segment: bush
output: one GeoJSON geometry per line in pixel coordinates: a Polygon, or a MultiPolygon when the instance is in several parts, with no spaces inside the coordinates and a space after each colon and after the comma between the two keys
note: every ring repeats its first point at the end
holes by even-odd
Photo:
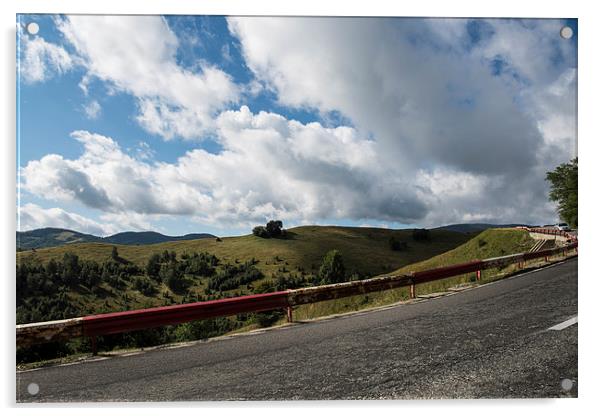
{"type": "Polygon", "coordinates": [[[134,289],[138,290],[141,293],[146,296],[153,296],[156,292],[156,290],[154,286],[151,281],[147,278],[142,277],[139,277],[135,278],[133,283],[134,289]]]}
{"type": "Polygon", "coordinates": [[[338,283],[345,281],[345,268],[343,262],[342,256],[339,251],[335,250],[330,250],[324,258],[318,274],[323,284],[327,284],[338,283]]]}
{"type": "Polygon", "coordinates": [[[154,280],[158,279],[161,266],[161,255],[154,253],[148,260],[146,267],[146,274],[150,277],[156,279],[154,280]]]}
{"type": "Polygon", "coordinates": [[[253,228],[253,235],[263,238],[269,238],[269,235],[265,227],[263,226],[257,226],[253,228]]]}

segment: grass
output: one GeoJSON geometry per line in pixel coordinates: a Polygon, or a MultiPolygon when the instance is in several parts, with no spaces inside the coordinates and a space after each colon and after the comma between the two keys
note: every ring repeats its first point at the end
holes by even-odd
{"type": "MultiPolygon", "coordinates": [[[[410,230],[393,230],[373,228],[318,226],[303,226],[288,230],[289,237],[285,239],[264,239],[252,235],[222,238],[221,242],[211,239],[170,242],[150,245],[115,245],[121,257],[143,267],[152,253],[160,253],[165,250],[174,251],[178,254],[206,251],[214,255],[224,262],[234,263],[247,261],[254,258],[260,262],[256,266],[268,276],[283,268],[290,272],[316,273],[326,252],[335,248],[342,253],[346,268],[351,273],[355,272],[364,277],[380,274],[435,256],[451,249],[467,241],[473,235],[439,230],[431,230],[432,242],[428,243],[413,242],[410,230]],[[389,249],[388,241],[391,236],[409,243],[409,250],[400,252],[389,249]]],[[[93,260],[100,262],[110,259],[113,244],[97,243],[80,243],[64,246],[25,251],[17,253],[17,262],[29,260],[47,262],[51,259],[61,260],[66,252],[73,252],[84,260],[93,260]]]]}
{"type": "MultiPolygon", "coordinates": [[[[525,230],[506,229],[489,229],[482,232],[462,245],[426,260],[403,266],[389,274],[402,274],[414,271],[420,271],[479,259],[483,259],[528,251],[533,246],[534,241],[525,230]]],[[[295,319],[311,319],[321,316],[342,313],[386,305],[409,299],[409,288],[404,288],[390,290],[301,306],[295,310],[295,319]]],[[[475,279],[474,274],[466,274],[460,276],[428,283],[417,285],[416,290],[418,296],[425,294],[444,291],[457,284],[470,282],[475,279]]],[[[483,282],[489,281],[501,271],[495,270],[483,271],[481,277],[483,282]]]]}
{"type": "MultiPolygon", "coordinates": [[[[224,238],[220,241],[208,239],[169,242],[150,245],[116,245],[120,257],[143,267],[151,255],[166,250],[176,252],[178,256],[184,253],[208,252],[219,258],[222,263],[241,263],[255,258],[258,262],[255,266],[270,280],[275,273],[305,275],[317,274],[323,257],[329,250],[336,249],[342,253],[348,274],[357,273],[362,279],[394,270],[404,266],[424,260],[445,252],[466,242],[473,235],[441,230],[431,230],[432,242],[413,242],[411,230],[396,230],[369,228],[322,226],[305,226],[289,229],[287,239],[264,239],[252,235],[224,238]],[[394,251],[389,248],[389,240],[391,236],[408,243],[409,248],[405,251],[394,251]]],[[[188,301],[204,294],[207,278],[187,276],[192,281],[187,298],[170,290],[165,284],[160,284],[154,296],[146,296],[133,288],[130,283],[124,290],[118,290],[103,282],[93,292],[82,286],[68,292],[68,298],[85,314],[102,313],[152,307],[188,301]]],[[[27,261],[46,263],[52,258],[60,262],[66,252],[76,253],[81,260],[94,260],[100,263],[111,258],[112,244],[100,243],[78,243],[55,247],[17,252],[17,263],[27,261]]],[[[245,285],[223,293],[228,296],[234,296],[249,293],[245,285]]]]}
{"type": "MultiPolygon", "coordinates": [[[[362,228],[308,226],[291,230],[292,238],[266,240],[251,236],[225,238],[220,242],[206,240],[171,242],[148,246],[118,246],[120,256],[142,265],[152,253],[164,250],[173,250],[179,253],[198,251],[209,251],[224,261],[244,261],[253,258],[260,260],[257,266],[267,273],[285,264],[291,270],[299,267],[311,269],[311,264],[319,264],[324,253],[335,248],[342,252],[348,269],[355,268],[367,271],[367,277],[382,274],[400,274],[469,261],[528,251],[535,244],[526,231],[515,229],[489,229],[477,235],[442,231],[432,231],[432,241],[420,243],[411,240],[411,231],[362,228]],[[409,250],[395,253],[389,249],[388,240],[391,235],[410,244],[409,250]]],[[[155,297],[146,297],[129,287],[120,292],[103,283],[100,289],[93,293],[86,290],[69,293],[73,300],[87,307],[93,313],[140,308],[173,303],[161,297],[165,291],[178,304],[183,298],[171,292],[163,284],[155,297]]],[[[391,290],[295,307],[294,320],[304,320],[393,304],[410,298],[407,287],[391,290]]],[[[19,253],[18,256],[35,256],[36,261],[47,261],[51,258],[60,259],[66,251],[73,251],[82,258],[102,261],[110,257],[112,245],[88,243],[77,245],[19,253]]],[[[454,285],[475,281],[473,273],[416,286],[418,295],[443,291],[454,285]]],[[[482,283],[496,280],[515,271],[515,265],[502,270],[489,270],[482,273],[482,283]]],[[[230,333],[245,332],[258,328],[257,323],[252,320],[230,333]]],[[[190,292],[202,293],[205,281],[198,277],[190,292]]],[[[284,316],[273,325],[284,324],[284,316]]]]}

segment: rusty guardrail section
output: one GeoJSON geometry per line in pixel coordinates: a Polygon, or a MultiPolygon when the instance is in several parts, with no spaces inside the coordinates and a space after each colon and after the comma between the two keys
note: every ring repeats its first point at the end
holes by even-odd
{"type": "Polygon", "coordinates": [[[16,338],[18,346],[26,346],[81,337],[90,337],[92,341],[92,349],[96,353],[96,336],[120,333],[211,318],[247,313],[283,309],[287,310],[288,321],[292,321],[292,308],[295,306],[403,287],[410,287],[410,296],[415,298],[415,285],[474,272],[480,281],[481,270],[504,267],[518,263],[520,268],[525,261],[560,254],[566,255],[569,250],[578,249],[576,241],[565,246],[537,252],[515,254],[443,267],[401,275],[389,275],[363,280],[262,294],[177,305],[88,316],[56,321],[16,325],[16,338]]]}

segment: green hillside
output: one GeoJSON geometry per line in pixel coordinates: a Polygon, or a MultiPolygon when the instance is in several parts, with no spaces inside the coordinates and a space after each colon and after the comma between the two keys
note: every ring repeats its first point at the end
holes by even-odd
{"type": "MultiPolygon", "coordinates": [[[[430,240],[415,241],[410,230],[393,230],[366,228],[305,226],[288,230],[286,239],[264,239],[253,236],[225,238],[221,241],[209,240],[183,241],[141,246],[116,246],[116,253],[112,245],[89,243],[17,253],[17,322],[32,322],[92,314],[190,302],[318,284],[316,277],[322,258],[328,250],[337,249],[342,253],[348,278],[364,278],[382,274],[398,273],[435,267],[476,259],[526,251],[534,244],[526,231],[512,229],[490,229],[477,235],[438,230],[430,230],[430,240]],[[154,277],[147,273],[146,262],[155,253],[163,253],[158,261],[161,271],[154,277]],[[91,270],[89,262],[102,265],[96,272],[97,281],[91,282],[81,277],[91,270]],[[184,286],[177,288],[170,283],[175,267],[179,268],[184,286]],[[81,275],[69,276],[67,265],[74,262],[74,255],[78,258],[81,275]],[[392,236],[408,245],[400,251],[392,251],[389,240],[392,236]],[[52,272],[56,267],[48,267],[52,261],[59,263],[59,271],[52,272]]],[[[138,347],[203,338],[270,325],[285,320],[282,310],[260,314],[248,314],[165,327],[133,333],[99,338],[100,349],[138,347]]],[[[304,319],[395,303],[408,297],[407,288],[306,305],[295,309],[295,319],[304,319]]],[[[18,350],[18,362],[28,362],[89,351],[88,339],[77,339],[67,344],[48,345],[18,350]]],[[[453,284],[470,280],[472,276],[462,276],[417,287],[418,294],[440,290],[453,284]]]]}
{"type": "MultiPolygon", "coordinates": [[[[483,259],[528,251],[536,243],[525,230],[505,228],[506,229],[487,229],[468,241],[446,252],[425,260],[406,265],[389,274],[402,274],[414,271],[420,271],[479,259],[483,259]]],[[[363,296],[358,296],[313,304],[300,307],[296,312],[299,319],[305,319],[345,312],[394,303],[409,297],[408,288],[402,288],[382,292],[378,292],[363,296]]],[[[418,295],[441,291],[456,284],[474,280],[474,274],[468,274],[439,281],[418,285],[416,290],[418,295]]],[[[483,272],[482,277],[484,281],[500,271],[492,270],[483,272]]]]}
{"type": "MultiPolygon", "coordinates": [[[[37,322],[85,315],[184,303],[320,284],[318,273],[323,258],[328,251],[336,249],[342,254],[347,279],[365,278],[391,271],[445,252],[466,242],[472,235],[442,230],[432,230],[427,241],[415,241],[412,230],[395,230],[368,228],[304,226],[287,230],[286,237],[266,239],[252,235],[228,238],[170,242],[152,245],[115,245],[100,243],[86,243],[17,252],[17,323],[37,322]],[[401,250],[392,250],[390,241],[392,236],[401,250]]],[[[282,319],[282,310],[261,314],[249,314],[190,323],[100,338],[99,345],[102,350],[135,346],[139,347],[211,337],[232,331],[270,325],[282,319]]],[[[87,339],[77,339],[65,344],[49,344],[18,350],[18,362],[36,361],[90,350],[87,339]]]]}
{"type": "Polygon", "coordinates": [[[401,274],[413,271],[419,271],[465,262],[501,256],[529,251],[535,242],[526,230],[505,228],[503,229],[489,229],[484,231],[465,243],[447,252],[424,261],[402,267],[395,272],[401,274]]]}
{"type": "Polygon", "coordinates": [[[110,259],[112,247],[117,247],[120,257],[141,267],[145,266],[148,259],[153,253],[160,253],[165,250],[174,251],[178,256],[184,253],[207,252],[216,256],[224,263],[243,263],[252,259],[258,260],[256,267],[268,276],[281,270],[309,273],[317,272],[323,257],[328,250],[337,249],[342,253],[347,270],[363,277],[389,272],[409,264],[424,260],[449,250],[465,242],[474,235],[442,230],[431,230],[431,242],[413,242],[412,237],[412,230],[395,230],[371,228],[320,226],[303,226],[287,230],[287,239],[264,239],[252,235],[222,238],[220,242],[215,239],[206,239],[172,242],[149,245],[116,245],[101,243],[87,243],[25,251],[17,253],[17,263],[24,261],[38,261],[46,264],[51,258],[60,262],[66,252],[72,252],[82,260],[92,260],[100,262],[110,259]],[[389,240],[391,236],[408,243],[408,249],[404,251],[392,251],[389,246],[389,240]]]}

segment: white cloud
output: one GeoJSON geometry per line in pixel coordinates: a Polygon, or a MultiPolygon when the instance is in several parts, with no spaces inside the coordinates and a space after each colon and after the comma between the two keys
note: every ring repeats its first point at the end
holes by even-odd
{"type": "Polygon", "coordinates": [[[200,65],[194,70],[184,68],[177,63],[176,54],[179,42],[163,18],[156,16],[96,16],[72,15],[58,21],[58,28],[74,48],[87,72],[81,84],[85,92],[90,80],[96,78],[109,84],[109,88],[136,96],[139,102],[139,114],[136,118],[143,128],[168,140],[178,136],[187,139],[199,138],[213,127],[213,116],[227,105],[238,100],[239,89],[228,74],[208,64],[200,65]]]}
{"type": "Polygon", "coordinates": [[[112,224],[100,223],[77,214],[68,212],[60,208],[52,208],[46,209],[31,203],[27,203],[18,208],[19,222],[19,231],[24,231],[48,227],[72,229],[79,232],[93,234],[99,236],[104,236],[116,233],[119,228],[112,224]]]}
{"type": "Polygon", "coordinates": [[[84,113],[86,114],[86,117],[93,120],[98,118],[100,115],[102,111],[102,109],[98,101],[94,100],[89,103],[83,106],[84,113]]]}
{"type": "Polygon", "coordinates": [[[86,87],[91,79],[105,80],[113,91],[123,91],[137,97],[139,112],[135,119],[148,131],[168,139],[176,137],[195,138],[211,131],[224,149],[215,155],[199,148],[186,153],[174,163],[157,162],[141,148],[136,157],[128,156],[112,138],[84,131],[73,132],[73,137],[85,146],[83,154],[75,160],[52,154],[30,162],[22,170],[24,189],[47,199],[78,202],[102,210],[106,220],[128,222],[133,228],[143,229],[162,216],[179,215],[216,226],[244,226],[273,217],[299,223],[314,223],[326,219],[350,219],[368,223],[385,221],[412,222],[430,225],[461,221],[538,222],[554,218],[554,207],[547,202],[545,172],[571,156],[574,139],[576,74],[570,46],[560,41],[555,30],[558,21],[509,22],[501,20],[487,21],[480,41],[472,43],[466,20],[426,21],[421,19],[229,18],[229,28],[241,41],[243,54],[255,77],[243,90],[254,95],[265,89],[276,92],[280,105],[319,110],[325,120],[336,120],[338,114],[351,121],[352,127],[328,127],[318,123],[303,124],[274,113],[253,113],[246,105],[235,111],[223,111],[240,97],[241,89],[221,70],[201,63],[199,71],[179,66],[174,57],[180,42],[161,17],[118,17],[74,16],[61,21],[59,26],[88,71],[81,84],[86,87]],[[492,64],[502,62],[499,76],[492,75],[492,64]]]}
{"type": "Polygon", "coordinates": [[[74,60],[64,48],[51,43],[46,42],[43,38],[36,36],[34,38],[21,32],[20,37],[23,50],[19,67],[21,76],[25,82],[32,83],[44,81],[52,77],[54,73],[61,74],[68,71],[74,67],[74,60]]]}
{"type": "Polygon", "coordinates": [[[574,49],[557,35],[563,22],[559,20],[532,20],[524,21],[497,19],[481,22],[476,44],[468,27],[474,23],[464,19],[441,19],[295,18],[227,18],[231,32],[240,39],[245,60],[259,81],[275,91],[281,104],[301,108],[316,108],[325,114],[335,110],[350,119],[359,133],[374,136],[373,148],[382,171],[391,177],[402,177],[422,188],[418,201],[426,205],[428,214],[420,220],[426,224],[488,218],[493,221],[533,221],[555,217],[553,206],[547,202],[545,172],[573,156],[575,119],[574,49]],[[494,76],[492,69],[497,59],[502,66],[500,76],[494,76]]]}
{"type": "MultiPolygon", "coordinates": [[[[223,224],[244,225],[277,217],[285,220],[314,221],[321,218],[377,218],[381,220],[414,220],[424,215],[422,205],[416,201],[416,189],[400,178],[387,178],[381,168],[373,148],[374,142],[362,137],[350,127],[325,128],[317,123],[302,124],[272,113],[253,114],[246,106],[237,111],[223,112],[216,122],[219,140],[224,149],[220,154],[214,154],[198,149],[187,152],[176,163],[150,162],[125,154],[113,139],[84,131],[73,132],[72,136],[84,146],[83,155],[72,160],[56,155],[47,155],[39,160],[30,161],[20,172],[24,190],[43,198],[61,201],[78,202],[112,215],[106,218],[114,222],[115,215],[178,215],[189,216],[202,223],[219,226],[223,224]]],[[[141,229],[149,226],[148,216],[135,218],[141,229]]]]}

